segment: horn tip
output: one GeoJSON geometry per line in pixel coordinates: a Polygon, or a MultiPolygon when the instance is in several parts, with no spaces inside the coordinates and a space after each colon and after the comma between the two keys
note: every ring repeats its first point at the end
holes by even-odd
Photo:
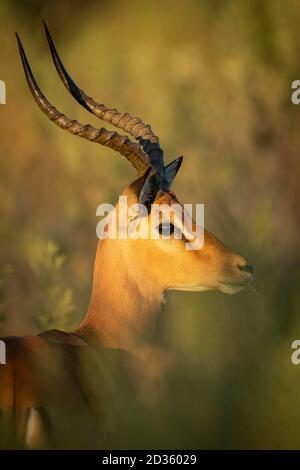
{"type": "Polygon", "coordinates": [[[17,42],[19,50],[21,57],[23,57],[25,55],[22,43],[20,38],[17,32],[15,32],[17,42]]]}
{"type": "Polygon", "coordinates": [[[47,25],[45,20],[43,19],[42,21],[43,25],[48,41],[51,40],[51,36],[47,25]]]}

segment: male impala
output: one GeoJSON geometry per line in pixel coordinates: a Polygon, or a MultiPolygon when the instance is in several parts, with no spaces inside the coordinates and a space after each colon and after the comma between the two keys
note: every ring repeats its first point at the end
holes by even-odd
{"type": "MultiPolygon", "coordinates": [[[[0,403],[2,426],[2,446],[13,445],[20,447],[93,447],[111,445],[110,437],[127,428],[122,418],[122,402],[116,409],[115,382],[111,378],[111,371],[122,380],[117,383],[130,393],[133,381],[127,379],[131,372],[130,359],[136,357],[138,363],[145,364],[144,370],[150,368],[150,357],[160,363],[162,356],[151,344],[164,292],[171,289],[196,291],[203,290],[215,290],[233,294],[252,282],[252,268],[244,258],[229,250],[209,232],[204,231],[204,247],[196,251],[185,250],[185,238],[177,239],[172,235],[169,239],[156,238],[138,239],[106,239],[98,242],[90,304],[84,320],[76,331],[69,333],[54,330],[43,333],[37,336],[5,339],[7,350],[7,365],[0,365],[0,403]]],[[[129,133],[137,142],[125,136],[70,119],[53,107],[42,93],[34,78],[20,40],[17,36],[20,53],[27,81],[35,101],[48,118],[62,129],[91,141],[107,146],[125,156],[135,169],[139,178],[127,187],[122,194],[128,196],[130,203],[144,203],[148,211],[146,217],[150,217],[152,204],[166,204],[170,206],[178,202],[170,188],[182,161],[180,157],[165,167],[158,137],[139,119],[97,103],[78,88],[62,64],[48,30],[45,24],[47,38],[56,69],[65,87],[82,106],[101,119],[129,133]]],[[[177,228],[173,219],[167,223],[171,233],[177,228]]],[[[161,232],[164,227],[160,224],[152,229],[161,232]]]]}

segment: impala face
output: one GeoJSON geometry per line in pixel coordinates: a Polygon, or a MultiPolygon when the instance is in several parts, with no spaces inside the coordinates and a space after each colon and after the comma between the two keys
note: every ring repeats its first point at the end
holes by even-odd
{"type": "MultiPolygon", "coordinates": [[[[187,250],[185,244],[185,237],[190,234],[183,234],[183,239],[158,240],[157,249],[160,253],[160,257],[168,268],[168,276],[165,275],[166,290],[172,289],[190,291],[218,290],[226,293],[233,294],[245,287],[253,280],[253,272],[252,268],[243,257],[233,252],[222,244],[215,236],[206,230],[204,230],[204,242],[202,247],[197,250],[187,250]]],[[[175,196],[165,193],[160,200],[164,204],[168,203],[171,205],[178,202],[175,196]]],[[[196,222],[193,222],[193,233],[196,232],[196,222]]],[[[170,220],[170,225],[174,228],[174,221],[170,220]]]]}

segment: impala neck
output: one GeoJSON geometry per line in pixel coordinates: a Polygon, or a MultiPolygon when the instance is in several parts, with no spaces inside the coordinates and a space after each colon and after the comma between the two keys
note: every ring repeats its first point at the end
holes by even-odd
{"type": "Polygon", "coordinates": [[[155,282],[147,277],[141,268],[130,270],[126,257],[122,252],[118,253],[117,248],[117,242],[110,240],[102,240],[98,245],[95,264],[92,293],[87,315],[76,332],[85,338],[105,347],[121,349],[135,354],[141,358],[145,356],[155,341],[157,321],[162,301],[162,293],[155,282]]]}

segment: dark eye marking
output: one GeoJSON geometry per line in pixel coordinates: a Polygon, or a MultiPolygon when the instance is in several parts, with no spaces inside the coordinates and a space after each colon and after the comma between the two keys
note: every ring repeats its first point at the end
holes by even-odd
{"type": "Polygon", "coordinates": [[[173,234],[175,229],[174,225],[172,224],[165,223],[163,224],[159,224],[157,228],[160,234],[165,235],[173,234]]]}
{"type": "Polygon", "coordinates": [[[162,223],[157,226],[156,229],[161,235],[166,236],[175,235],[177,239],[178,238],[182,238],[183,236],[183,235],[178,227],[175,226],[171,223],[162,223]]]}

